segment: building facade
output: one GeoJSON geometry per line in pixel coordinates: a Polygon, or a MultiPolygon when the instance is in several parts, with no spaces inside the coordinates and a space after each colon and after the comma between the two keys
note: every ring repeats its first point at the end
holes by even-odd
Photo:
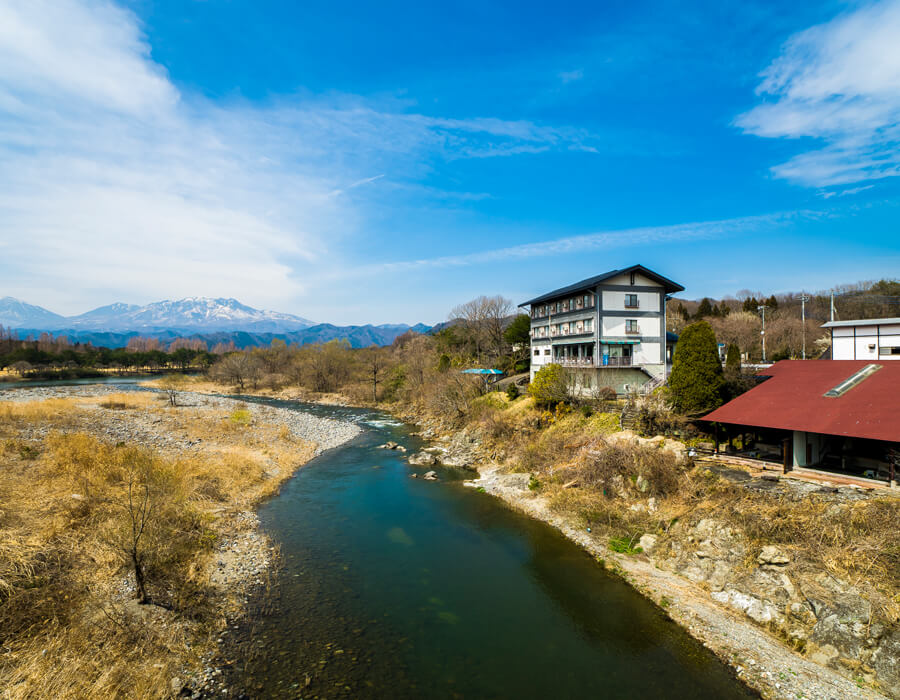
{"type": "Polygon", "coordinates": [[[900,318],[883,318],[879,319],[833,321],[823,324],[822,328],[829,330],[831,334],[831,359],[836,360],[866,360],[879,362],[886,360],[900,360],[900,318]]]}
{"type": "Polygon", "coordinates": [[[682,286],[640,265],[615,270],[547,293],[523,303],[531,317],[531,379],[544,366],[553,363],[572,369],[579,391],[589,392],[603,386],[613,387],[620,394],[639,387],[650,381],[664,382],[671,359],[671,346],[675,339],[666,333],[666,302],[668,295],[684,290],[682,286]]]}

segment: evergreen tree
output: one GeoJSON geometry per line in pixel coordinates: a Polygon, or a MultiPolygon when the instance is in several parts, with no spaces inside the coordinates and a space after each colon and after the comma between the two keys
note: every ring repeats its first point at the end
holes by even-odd
{"type": "Polygon", "coordinates": [[[690,325],[683,330],[674,349],[673,366],[668,383],[670,395],[675,409],[684,414],[693,415],[707,412],[722,404],[725,386],[725,381],[714,332],[711,326],[705,321],[699,321],[690,325]]]}
{"type": "Polygon", "coordinates": [[[677,312],[685,322],[690,320],[690,315],[686,308],[684,307],[683,303],[679,302],[677,308],[677,312]]]}
{"type": "Polygon", "coordinates": [[[776,310],[778,307],[778,302],[776,298],[773,293],[765,302],[765,305],[772,310],[776,310]]]}
{"type": "Polygon", "coordinates": [[[527,345],[530,343],[531,331],[531,317],[527,314],[518,314],[506,328],[503,335],[505,341],[510,345],[527,345]]]}
{"type": "Polygon", "coordinates": [[[695,316],[696,319],[701,319],[713,315],[713,311],[711,302],[709,298],[704,297],[701,301],[695,316]]]}
{"type": "Polygon", "coordinates": [[[757,307],[760,305],[758,300],[754,297],[749,297],[743,301],[743,311],[748,312],[757,313],[757,307]]]}
{"type": "Polygon", "coordinates": [[[739,348],[734,342],[728,345],[726,353],[725,370],[727,374],[739,374],[741,371],[741,356],[739,348]]]}

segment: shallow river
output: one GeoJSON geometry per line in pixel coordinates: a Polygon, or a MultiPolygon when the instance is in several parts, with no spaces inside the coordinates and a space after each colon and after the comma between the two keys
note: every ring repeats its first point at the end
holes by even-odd
{"type": "Polygon", "coordinates": [[[391,439],[415,451],[422,443],[406,426],[374,412],[264,400],[271,404],[352,420],[369,429],[359,438],[310,462],[259,512],[264,527],[280,546],[284,563],[270,596],[256,612],[252,629],[241,631],[244,642],[237,663],[241,682],[254,697],[438,698],[738,698],[755,697],[729,674],[725,666],[626,584],[607,573],[581,549],[550,527],[511,511],[501,502],[462,485],[463,472],[438,468],[440,482],[408,478],[412,470],[398,453],[375,447],[391,439]]]}

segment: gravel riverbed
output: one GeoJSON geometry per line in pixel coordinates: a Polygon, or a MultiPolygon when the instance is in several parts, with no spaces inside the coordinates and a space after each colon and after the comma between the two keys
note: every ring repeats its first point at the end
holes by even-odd
{"type": "MultiPolygon", "coordinates": [[[[172,413],[163,402],[146,410],[112,410],[102,403],[111,396],[134,391],[121,385],[95,385],[21,387],[0,391],[0,403],[20,403],[58,399],[77,399],[82,410],[70,429],[88,432],[107,442],[136,444],[152,449],[169,458],[198,453],[215,454],[216,449],[235,439],[233,435],[219,445],[214,434],[205,438],[192,437],[175,419],[178,415],[193,414],[202,420],[208,417],[213,427],[239,410],[249,412],[248,428],[252,436],[255,426],[274,426],[286,431],[297,451],[291,464],[281,468],[272,461],[267,468],[267,478],[288,479],[294,471],[310,458],[348,442],[363,432],[363,428],[352,422],[317,416],[307,412],[243,401],[239,399],[192,392],[178,392],[178,409],[172,413]]],[[[209,562],[209,581],[217,589],[223,624],[217,632],[219,647],[240,618],[246,614],[246,604],[251,594],[267,585],[272,568],[278,557],[277,548],[260,527],[255,511],[239,507],[217,508],[214,512],[220,535],[209,562]]],[[[171,679],[171,695],[192,698],[241,696],[226,681],[221,666],[220,651],[204,656],[202,669],[198,672],[185,667],[180,676],[171,679]]],[[[131,572],[124,572],[117,591],[121,602],[133,601],[135,586],[131,572]]],[[[21,439],[40,442],[50,434],[51,428],[43,424],[24,429],[21,439]]],[[[153,611],[141,610],[142,614],[156,614],[162,626],[172,623],[165,609],[149,606],[153,611]]]]}

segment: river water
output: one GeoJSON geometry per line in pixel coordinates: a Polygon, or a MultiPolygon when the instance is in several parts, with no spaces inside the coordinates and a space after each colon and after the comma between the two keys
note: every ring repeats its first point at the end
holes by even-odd
{"type": "Polygon", "coordinates": [[[549,526],[514,512],[500,502],[461,484],[470,474],[438,467],[438,483],[408,477],[414,471],[397,452],[376,448],[389,439],[416,450],[422,443],[407,426],[370,411],[263,400],[267,403],[355,421],[368,429],[359,438],[308,463],[259,513],[264,528],[281,547],[283,566],[264,608],[256,611],[251,628],[242,630],[241,681],[251,695],[265,697],[435,698],[737,698],[757,697],[731,676],[724,665],[629,586],[603,570],[590,556],[549,526]]]}

